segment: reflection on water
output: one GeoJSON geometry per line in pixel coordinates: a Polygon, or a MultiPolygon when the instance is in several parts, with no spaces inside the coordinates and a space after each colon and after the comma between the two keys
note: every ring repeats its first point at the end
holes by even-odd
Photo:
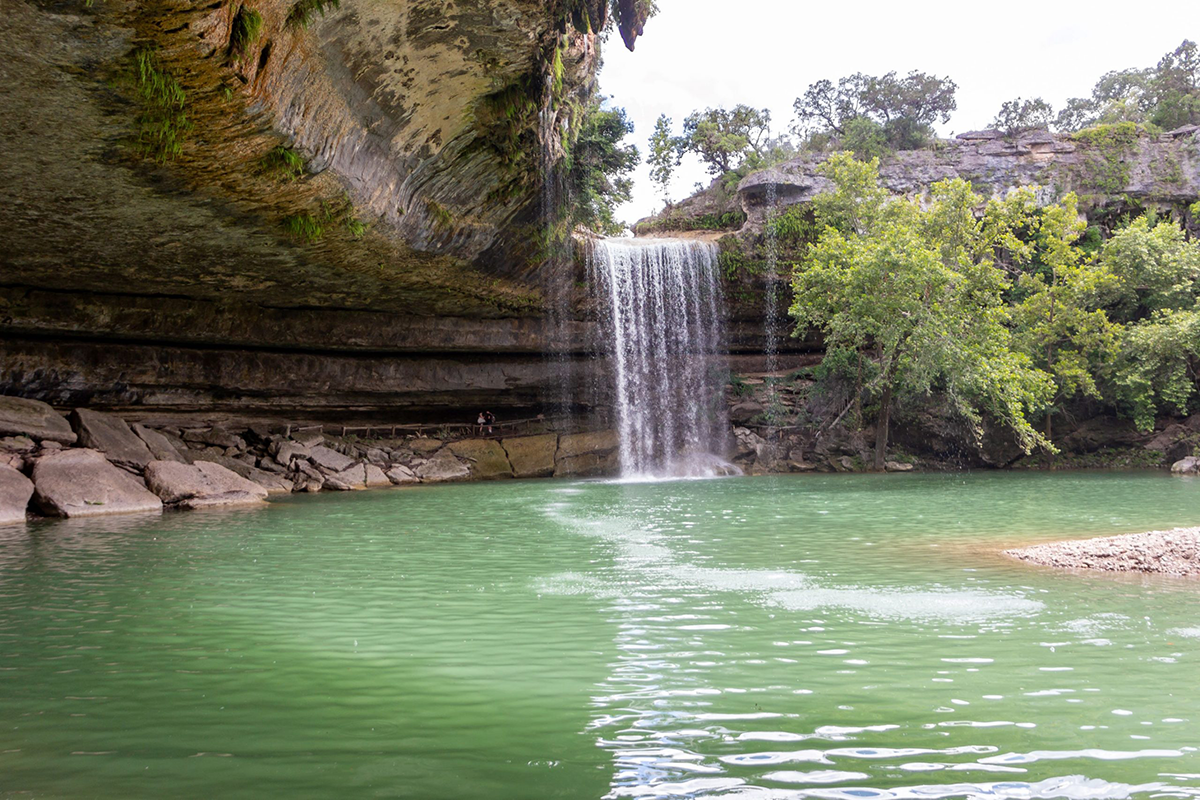
{"type": "Polygon", "coordinates": [[[645,798],[1190,797],[1200,795],[1197,583],[1175,579],[1052,573],[996,557],[1005,545],[1066,535],[1108,534],[1196,522],[1200,484],[1151,474],[815,477],[644,484],[517,482],[292,499],[260,510],[39,524],[0,537],[0,796],[181,797],[645,798]]]}

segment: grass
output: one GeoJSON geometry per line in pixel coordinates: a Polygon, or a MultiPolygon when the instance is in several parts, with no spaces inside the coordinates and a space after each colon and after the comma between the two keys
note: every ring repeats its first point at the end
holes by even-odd
{"type": "Polygon", "coordinates": [[[323,17],[329,9],[337,10],[340,6],[340,0],[299,0],[291,8],[286,19],[286,25],[293,28],[306,29],[310,27],[318,15],[323,17]]]}
{"type": "Polygon", "coordinates": [[[239,58],[244,57],[250,46],[258,39],[262,32],[264,24],[263,18],[260,13],[243,5],[239,10],[233,21],[231,28],[229,47],[231,54],[239,58]]]}
{"type": "Polygon", "coordinates": [[[139,119],[138,150],[162,165],[181,156],[184,140],[193,127],[185,112],[186,94],[176,79],[164,68],[156,51],[149,47],[141,47],[134,52],[134,74],[142,107],[139,119]]]}
{"type": "Polygon", "coordinates": [[[311,213],[303,213],[284,217],[283,225],[288,234],[295,238],[310,244],[317,242],[325,235],[325,228],[323,222],[311,213]]]}
{"type": "Polygon", "coordinates": [[[294,181],[304,176],[306,168],[305,158],[292,148],[284,145],[278,145],[268,152],[259,162],[264,174],[282,181],[294,181]]]}

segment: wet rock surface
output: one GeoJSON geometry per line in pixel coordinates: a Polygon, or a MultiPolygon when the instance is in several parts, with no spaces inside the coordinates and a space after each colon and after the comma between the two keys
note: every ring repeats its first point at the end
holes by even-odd
{"type": "Polygon", "coordinates": [[[22,524],[26,521],[28,505],[34,491],[34,484],[24,475],[12,466],[5,464],[0,464],[0,525],[22,524]]]}
{"type": "Polygon", "coordinates": [[[1168,531],[1158,531],[1120,536],[1050,543],[1005,551],[1005,555],[1034,564],[1059,568],[1099,570],[1117,572],[1135,572],[1194,577],[1200,576],[1200,528],[1181,528],[1168,531]]]}
{"type": "Polygon", "coordinates": [[[108,461],[103,453],[92,449],[76,448],[48,454],[37,459],[32,471],[32,479],[35,486],[34,502],[46,515],[62,517],[81,517],[140,512],[161,512],[163,504],[159,497],[148,490],[142,480],[116,467],[108,461]]]}
{"type": "Polygon", "coordinates": [[[199,461],[191,465],[170,461],[152,461],[146,468],[146,481],[149,488],[166,504],[189,508],[256,504],[264,501],[268,494],[266,489],[215,463],[199,461]]]}

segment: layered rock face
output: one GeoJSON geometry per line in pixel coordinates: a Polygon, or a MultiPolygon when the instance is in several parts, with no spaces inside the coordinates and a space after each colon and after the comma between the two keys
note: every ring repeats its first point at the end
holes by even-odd
{"type": "MultiPolygon", "coordinates": [[[[1011,139],[994,130],[965,133],[952,140],[939,140],[932,148],[894,153],[880,164],[880,182],[893,192],[912,197],[924,196],[937,181],[959,178],[970,181],[976,191],[987,197],[1002,197],[1015,188],[1031,187],[1040,201],[1051,202],[1071,191],[1080,195],[1085,210],[1137,202],[1152,208],[1183,208],[1200,198],[1200,126],[1190,126],[1160,135],[1143,134],[1131,125],[1106,127],[1072,136],[1037,130],[1011,139]]],[[[768,187],[774,184],[781,207],[809,201],[832,186],[817,170],[822,158],[799,158],[748,176],[737,187],[741,205],[753,223],[761,223],[768,187]]]]}
{"type": "Polygon", "coordinates": [[[541,356],[547,338],[535,235],[541,228],[542,167],[561,156],[561,131],[576,123],[581,99],[591,90],[598,58],[597,36],[577,33],[559,3],[520,1],[341,0],[340,6],[290,0],[200,4],[123,0],[41,2],[13,0],[5,5],[0,113],[0,276],[0,391],[58,403],[166,408],[303,409],[411,408],[416,415],[440,406],[527,406],[551,380],[541,356]],[[155,104],[153,86],[178,85],[183,99],[155,104]],[[164,154],[163,125],[176,127],[178,151],[164,154]],[[271,159],[281,151],[304,165],[290,172],[271,159]],[[296,19],[306,6],[311,12],[307,27],[296,19]]]}

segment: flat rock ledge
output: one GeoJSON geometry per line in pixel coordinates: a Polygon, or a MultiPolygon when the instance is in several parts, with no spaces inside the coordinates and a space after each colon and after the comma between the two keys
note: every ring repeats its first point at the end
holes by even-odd
{"type": "Polygon", "coordinates": [[[1149,573],[1186,577],[1200,577],[1200,527],[1193,527],[1083,540],[1056,542],[1005,551],[1005,555],[1027,562],[1056,568],[1149,573]]]}

